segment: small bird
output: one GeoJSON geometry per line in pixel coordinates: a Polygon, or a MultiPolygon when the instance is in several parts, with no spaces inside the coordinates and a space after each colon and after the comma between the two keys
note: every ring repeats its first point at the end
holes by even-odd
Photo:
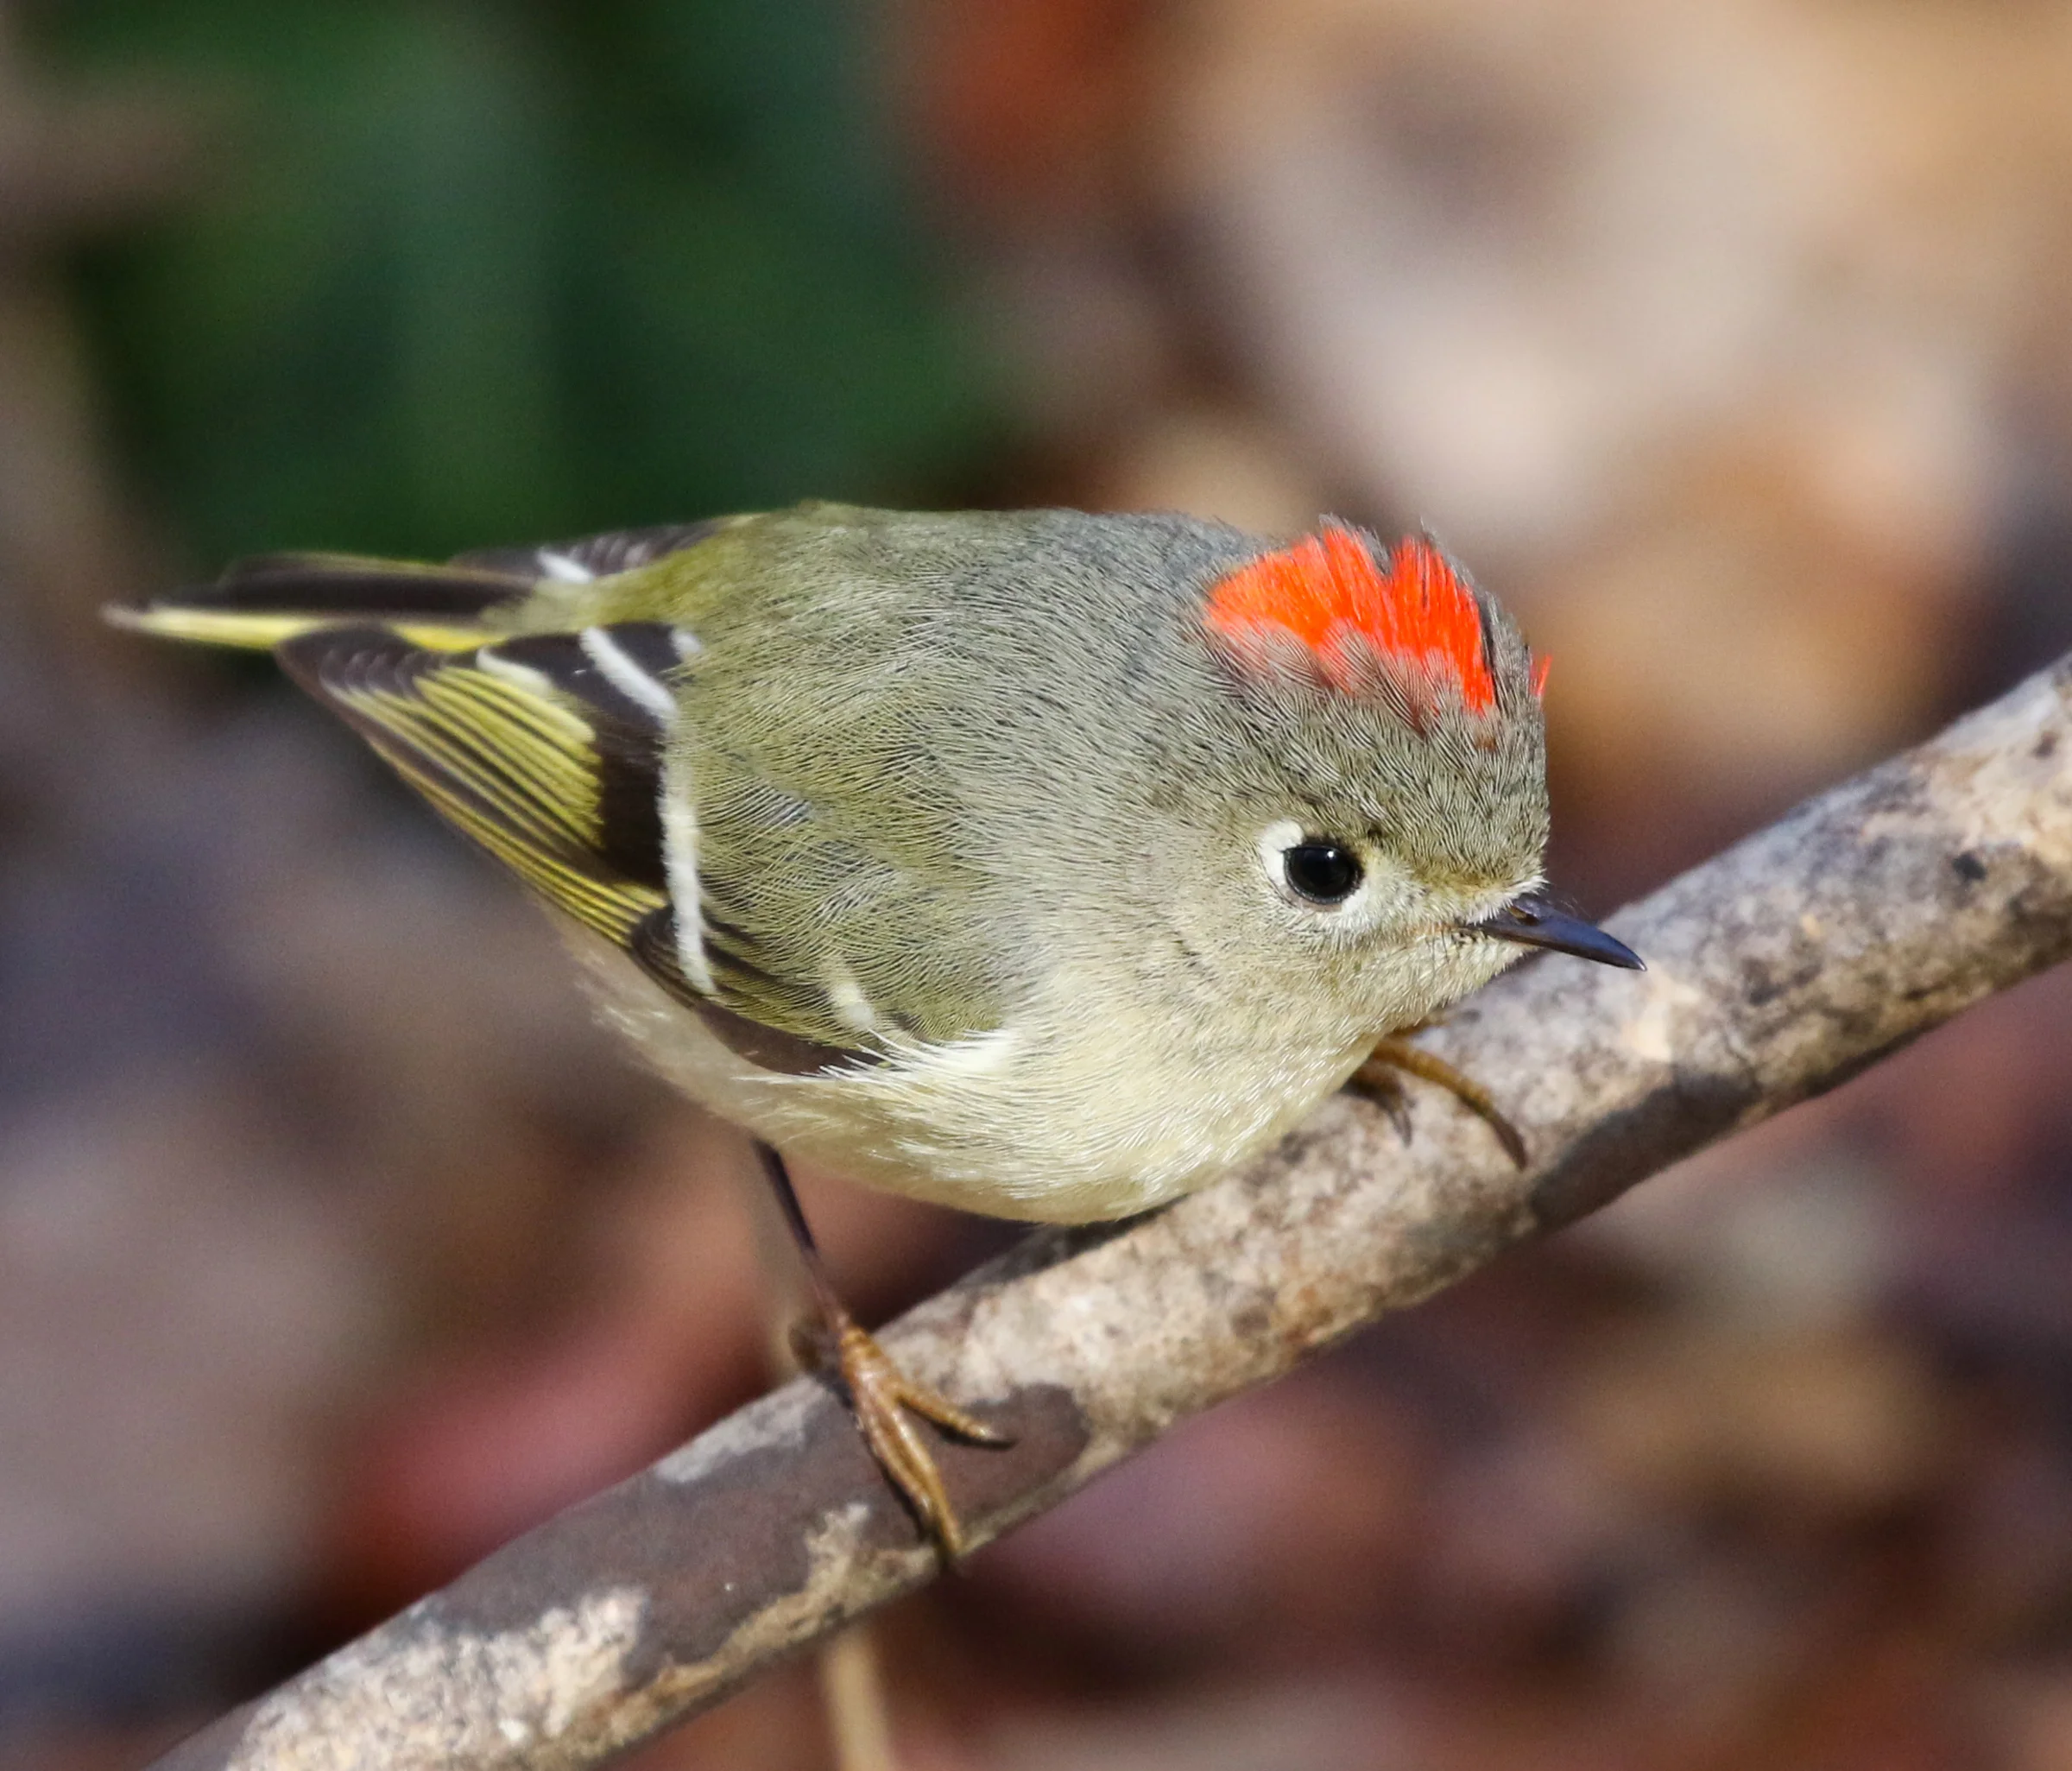
{"type": "Polygon", "coordinates": [[[815,1250],[780,1150],[900,1193],[1005,1218],[1083,1223],[1138,1213],[1200,1186],[1279,1136],[1328,1093],[1355,1079],[1401,1110],[1392,1066],[1451,1088],[1523,1159],[1519,1137],[1475,1083],[1396,1037],[1488,979],[1527,945],[1638,967],[1622,944],[1538,896],[1548,821],[1541,699],[1545,676],[1509,617],[1423,535],[1394,545],[1333,520],[1290,543],[1180,515],[1032,512],[913,514],[812,503],[422,565],[331,554],[271,555],[234,565],[216,585],[112,617],[177,639],[268,649],[439,811],[565,916],[601,1009],[670,1083],[750,1132],[805,1261],[826,1347],[873,1453],[949,1555],[964,1539],[913,1413],[980,1442],[999,1437],[970,1412],[902,1373],[843,1306],[815,1250]]]}

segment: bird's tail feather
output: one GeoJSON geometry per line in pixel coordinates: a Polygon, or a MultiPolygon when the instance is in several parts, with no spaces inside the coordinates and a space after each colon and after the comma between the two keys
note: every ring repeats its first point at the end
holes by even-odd
{"type": "Polygon", "coordinates": [[[189,589],[139,608],[113,606],[104,612],[114,624],[172,639],[267,651],[313,629],[382,625],[429,651],[455,651],[478,644],[494,630],[489,613],[521,600],[536,588],[538,575],[467,561],[433,566],[343,554],[296,553],[261,556],[236,563],[213,585],[189,589]]]}

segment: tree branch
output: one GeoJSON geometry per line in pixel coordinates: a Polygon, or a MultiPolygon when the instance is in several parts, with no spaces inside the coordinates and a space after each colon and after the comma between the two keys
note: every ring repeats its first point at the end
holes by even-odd
{"type": "MultiPolygon", "coordinates": [[[[1513,1170],[1482,1126],[1434,1097],[1406,1150],[1372,1108],[1341,1097],[1268,1158],[1155,1217],[1121,1227],[1040,1234],[906,1317],[883,1338],[900,1362],[960,1397],[995,1398],[989,1414],[1020,1435],[1011,1451],[944,1447],[944,1476],[976,1541],[1044,1509],[1172,1425],[1473,1271],[1513,1244],[1574,1220],[1680,1156],[1836,1084],[1971,1003],[2072,954],[2072,657],[1927,743],[1814,800],[1613,920],[1652,968],[1638,977],[1557,959],[1520,967],[1465,1006],[1430,1042],[1494,1086],[1534,1152],[1529,1172],[1513,1170]]],[[[163,1768],[587,1767],[719,1700],[772,1661],[934,1578],[937,1560],[871,1464],[836,1397],[800,1380],[735,1414],[657,1465],[513,1542],[454,1583],[168,1755],[163,1768]]]]}

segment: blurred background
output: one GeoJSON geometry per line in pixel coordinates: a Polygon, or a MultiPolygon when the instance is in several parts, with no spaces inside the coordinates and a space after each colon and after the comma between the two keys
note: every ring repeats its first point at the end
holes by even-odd
{"type": "MultiPolygon", "coordinates": [[[[592,1028],[546,920],[264,667],[154,648],[99,627],[95,610],[279,547],[422,553],[828,496],[908,503],[1178,508],[1291,531],[1327,509],[1388,530],[1424,521],[1511,602],[1551,657],[1557,879],[1600,914],[2072,646],[2072,3],[2056,0],[0,0],[0,1762],[43,1771],[125,1768],[761,1388],[763,1338],[738,1139],[647,1082],[592,1028]]],[[[883,1621],[877,1641],[909,1771],[1572,1768],[1687,1771],[2072,1768],[2072,979],[2061,972],[1989,1004],[1882,1068],[1165,1443],[883,1621]]],[[[889,1312],[1001,1245],[1005,1230],[819,1181],[807,1202],[858,1306],[889,1312]]],[[[648,1752],[641,1766],[817,1771],[831,1762],[810,1667],[784,1672],[648,1752]]]]}

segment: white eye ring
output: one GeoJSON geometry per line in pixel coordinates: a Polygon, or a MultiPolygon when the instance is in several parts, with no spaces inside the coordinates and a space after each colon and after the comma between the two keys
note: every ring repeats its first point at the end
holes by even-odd
{"type": "Polygon", "coordinates": [[[1310,912],[1339,912],[1361,895],[1366,881],[1366,869],[1355,848],[1341,839],[1309,832],[1292,820],[1281,820],[1263,832],[1259,844],[1261,863],[1278,895],[1287,902],[1310,912]]]}

